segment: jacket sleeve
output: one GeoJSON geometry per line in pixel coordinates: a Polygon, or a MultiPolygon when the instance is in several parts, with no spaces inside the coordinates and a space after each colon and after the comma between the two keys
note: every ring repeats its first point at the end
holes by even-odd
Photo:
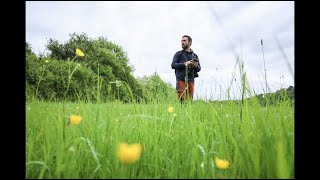
{"type": "Polygon", "coordinates": [[[185,68],[185,64],[184,63],[180,63],[179,61],[180,57],[180,53],[178,52],[176,52],[173,58],[173,60],[171,66],[172,69],[184,69],[185,68]]]}
{"type": "Polygon", "coordinates": [[[201,68],[200,61],[198,57],[199,56],[196,56],[198,60],[198,66],[193,69],[197,72],[200,72],[201,68]]]}

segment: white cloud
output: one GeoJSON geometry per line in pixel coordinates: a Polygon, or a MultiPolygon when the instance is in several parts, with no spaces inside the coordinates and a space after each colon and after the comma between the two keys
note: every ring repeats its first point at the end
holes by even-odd
{"type": "MultiPolygon", "coordinates": [[[[124,50],[128,53],[129,61],[135,68],[134,76],[151,75],[156,70],[163,80],[175,85],[174,70],[171,69],[171,63],[174,53],[181,49],[180,41],[183,34],[189,34],[193,39],[192,47],[199,57],[202,69],[196,82],[196,97],[201,98],[209,97],[216,98],[225,98],[225,90],[230,84],[236,61],[233,50],[230,48],[230,44],[235,47],[236,52],[242,55],[249,82],[256,91],[263,92],[260,85],[264,83],[264,71],[260,39],[264,40],[264,53],[266,62],[268,82],[273,92],[282,86],[286,87],[294,83],[287,66],[273,37],[277,36],[294,70],[294,24],[293,20],[294,14],[294,2],[239,2],[235,1],[229,2],[145,2],[135,1],[133,2],[26,2],[26,39],[32,46],[37,54],[45,50],[46,38],[52,38],[61,41],[67,41],[69,33],[87,33],[89,37],[94,38],[102,36],[122,46],[124,50]],[[217,21],[212,12],[213,7],[223,23],[223,29],[217,21]],[[285,79],[278,79],[282,74],[285,79]],[[226,38],[225,34],[230,38],[231,42],[226,38]]],[[[236,83],[232,90],[235,98],[237,90],[236,83]]],[[[237,76],[239,76],[239,68],[236,66],[237,76]]]]}

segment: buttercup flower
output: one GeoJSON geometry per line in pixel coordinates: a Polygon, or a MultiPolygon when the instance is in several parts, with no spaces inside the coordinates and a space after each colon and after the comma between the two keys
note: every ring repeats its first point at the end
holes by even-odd
{"type": "Polygon", "coordinates": [[[227,169],[229,166],[229,162],[226,160],[221,159],[217,158],[215,158],[215,162],[216,166],[220,169],[227,169]]]}
{"type": "Polygon", "coordinates": [[[118,147],[118,159],[125,164],[130,164],[134,163],[139,159],[141,155],[142,147],[140,144],[132,144],[130,145],[126,143],[120,143],[118,147]]]}
{"type": "Polygon", "coordinates": [[[68,125],[71,121],[71,124],[76,125],[77,125],[81,122],[82,118],[81,116],[77,115],[71,115],[69,119],[68,125]]]}
{"type": "Polygon", "coordinates": [[[84,55],[84,54],[81,50],[77,48],[76,51],[76,55],[80,57],[83,57],[84,55]]]}
{"type": "Polygon", "coordinates": [[[169,107],[168,110],[169,113],[172,113],[174,111],[173,107],[169,107]]]}

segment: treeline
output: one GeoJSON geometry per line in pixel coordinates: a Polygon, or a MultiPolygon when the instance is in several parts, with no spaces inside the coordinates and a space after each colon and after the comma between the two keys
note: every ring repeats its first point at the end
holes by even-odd
{"type": "MultiPolygon", "coordinates": [[[[294,102],[294,87],[292,86],[287,87],[289,88],[284,88],[280,89],[275,92],[271,93],[261,94],[255,95],[249,98],[245,98],[244,101],[249,102],[247,103],[257,102],[262,106],[270,105],[274,105],[278,103],[281,103],[286,102],[293,106],[294,102]]],[[[212,101],[207,101],[210,103],[235,103],[240,105],[240,104],[244,102],[241,100],[226,100],[218,101],[220,100],[216,100],[212,101]]],[[[203,100],[197,100],[201,102],[203,100]]]]}
{"type": "Polygon", "coordinates": [[[273,93],[260,94],[256,96],[260,104],[260,105],[264,106],[267,104],[268,104],[272,105],[277,103],[280,102],[286,101],[292,104],[294,103],[294,87],[292,86],[287,87],[289,88],[283,88],[273,93]]]}
{"type": "Polygon", "coordinates": [[[50,53],[38,55],[33,52],[30,44],[26,41],[26,93],[27,99],[34,98],[50,101],[75,101],[79,100],[84,101],[98,101],[102,102],[111,101],[134,102],[147,102],[171,99],[175,98],[175,90],[170,84],[163,81],[156,72],[148,77],[135,78],[133,75],[134,67],[129,64],[129,60],[127,54],[122,47],[104,37],[99,37],[95,39],[89,38],[85,33],[79,34],[74,33],[69,35],[69,40],[63,43],[50,38],[47,43],[46,47],[50,53]],[[78,48],[85,56],[77,56],[75,52],[78,48]]]}

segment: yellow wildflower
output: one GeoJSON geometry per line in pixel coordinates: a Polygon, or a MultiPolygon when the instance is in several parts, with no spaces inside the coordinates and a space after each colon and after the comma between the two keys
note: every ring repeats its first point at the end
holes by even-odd
{"type": "Polygon", "coordinates": [[[118,147],[118,159],[124,163],[126,164],[130,164],[134,163],[139,159],[141,155],[142,147],[140,144],[132,144],[130,145],[126,143],[120,143],[118,147]]]}
{"type": "Polygon", "coordinates": [[[76,55],[80,57],[83,57],[84,55],[84,54],[81,50],[77,48],[76,51],[76,55]]]}
{"type": "Polygon", "coordinates": [[[71,115],[69,119],[68,125],[71,121],[72,124],[77,125],[81,122],[82,118],[81,116],[77,115],[71,115]]]}
{"type": "Polygon", "coordinates": [[[172,113],[174,111],[173,107],[169,107],[168,110],[169,113],[172,113]]]}
{"type": "Polygon", "coordinates": [[[216,166],[220,169],[227,169],[229,166],[229,162],[226,160],[221,159],[217,158],[215,158],[215,162],[216,166]]]}
{"type": "Polygon", "coordinates": [[[49,63],[49,61],[47,60],[45,60],[45,63],[49,63]]]}

